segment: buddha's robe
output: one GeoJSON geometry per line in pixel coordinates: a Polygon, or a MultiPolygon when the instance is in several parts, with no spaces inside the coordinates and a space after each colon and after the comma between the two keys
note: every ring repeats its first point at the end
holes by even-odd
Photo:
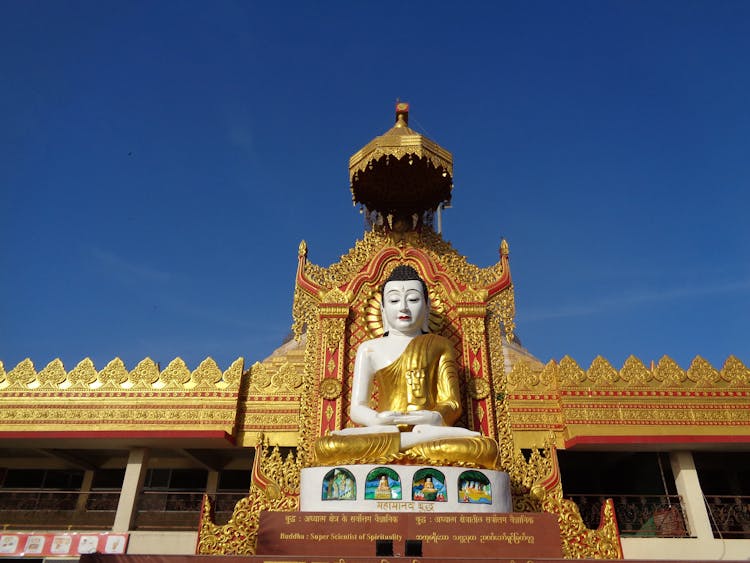
{"type": "Polygon", "coordinates": [[[457,366],[453,345],[447,338],[432,334],[424,334],[411,340],[402,354],[391,364],[377,371],[373,377],[378,389],[378,410],[410,413],[422,410],[435,411],[441,414],[445,426],[384,426],[349,429],[319,438],[314,445],[315,462],[322,465],[353,463],[386,463],[399,459],[399,453],[436,464],[450,465],[458,463],[494,468],[497,456],[497,444],[494,440],[462,428],[452,428],[462,413],[457,366]],[[409,447],[402,447],[402,435],[409,434],[409,447]]]}

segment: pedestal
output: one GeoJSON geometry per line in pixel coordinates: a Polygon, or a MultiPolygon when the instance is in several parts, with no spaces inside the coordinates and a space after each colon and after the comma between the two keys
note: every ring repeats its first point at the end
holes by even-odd
{"type": "Polygon", "coordinates": [[[315,467],[303,469],[301,474],[300,511],[331,512],[405,512],[502,513],[511,511],[512,504],[508,474],[500,471],[454,467],[437,467],[394,465],[374,465],[370,464],[329,467],[315,467]]]}

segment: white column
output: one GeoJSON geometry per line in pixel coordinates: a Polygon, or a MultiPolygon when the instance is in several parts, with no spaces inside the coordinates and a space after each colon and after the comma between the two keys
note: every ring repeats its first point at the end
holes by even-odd
{"type": "Polygon", "coordinates": [[[135,518],[138,495],[142,488],[146,473],[148,462],[148,450],[145,448],[135,448],[130,451],[114,523],[112,530],[116,532],[127,532],[131,527],[135,518]]]}
{"type": "Polygon", "coordinates": [[[688,450],[670,453],[670,460],[678,494],[682,497],[682,504],[688,520],[688,527],[691,535],[703,540],[712,540],[713,536],[708,513],[692,455],[688,450]]]}

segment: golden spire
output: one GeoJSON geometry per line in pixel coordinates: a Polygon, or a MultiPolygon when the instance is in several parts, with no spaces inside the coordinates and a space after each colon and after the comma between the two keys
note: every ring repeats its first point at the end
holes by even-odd
{"type": "Polygon", "coordinates": [[[376,212],[384,218],[415,218],[413,225],[420,223],[424,214],[433,212],[442,204],[450,202],[453,185],[452,180],[453,170],[452,155],[436,143],[417,133],[408,127],[409,103],[397,102],[396,107],[396,123],[390,130],[371,141],[351,157],[349,166],[351,191],[354,203],[359,203],[370,212],[376,212]]]}

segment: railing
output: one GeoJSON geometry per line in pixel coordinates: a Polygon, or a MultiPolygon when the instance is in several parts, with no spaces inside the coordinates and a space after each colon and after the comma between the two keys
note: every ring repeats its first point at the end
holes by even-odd
{"type": "Polygon", "coordinates": [[[64,490],[53,490],[37,489],[33,490],[13,489],[0,489],[0,525],[5,529],[22,529],[26,528],[43,529],[107,529],[112,527],[120,493],[91,491],[87,492],[64,490]]]}
{"type": "Polygon", "coordinates": [[[729,539],[750,539],[750,496],[707,496],[706,499],[714,537],[729,539]]]}
{"type": "MultiPolygon", "coordinates": [[[[144,530],[151,529],[170,530],[196,530],[199,524],[200,514],[203,496],[204,492],[180,492],[144,491],[140,496],[137,507],[137,514],[134,528],[144,530]]],[[[248,493],[218,493],[211,495],[214,501],[216,524],[226,523],[232,515],[236,502],[245,497],[248,493]]]]}
{"type": "MultiPolygon", "coordinates": [[[[113,526],[120,495],[119,491],[60,491],[44,490],[0,489],[0,529],[81,529],[109,529],[113,526]]],[[[137,501],[134,529],[149,530],[198,530],[203,492],[143,491],[137,501]]],[[[216,523],[226,523],[231,516],[236,502],[245,497],[248,493],[218,493],[213,495],[216,523]]]]}
{"type": "Polygon", "coordinates": [[[602,504],[606,498],[612,498],[620,534],[624,537],[689,537],[687,522],[679,495],[593,495],[573,494],[565,496],[578,505],[583,520],[587,527],[594,529],[599,526],[602,504]]]}

